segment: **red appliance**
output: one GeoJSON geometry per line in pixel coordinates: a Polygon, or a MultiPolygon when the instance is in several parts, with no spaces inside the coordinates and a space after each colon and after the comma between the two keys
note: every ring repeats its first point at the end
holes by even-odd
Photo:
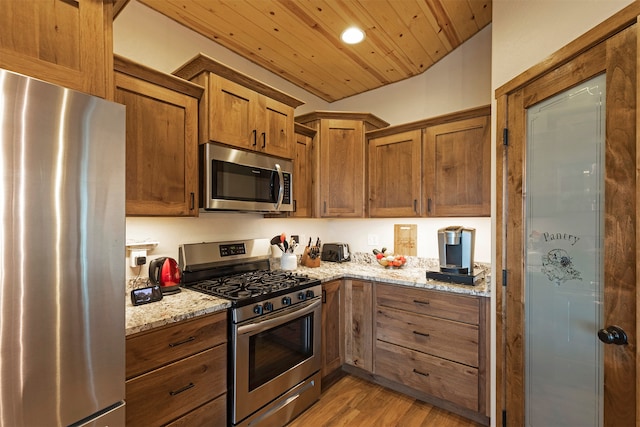
{"type": "Polygon", "coordinates": [[[152,283],[159,286],[163,295],[172,294],[180,292],[180,285],[182,281],[182,273],[175,259],[167,257],[161,257],[151,261],[149,267],[149,277],[152,283]]]}

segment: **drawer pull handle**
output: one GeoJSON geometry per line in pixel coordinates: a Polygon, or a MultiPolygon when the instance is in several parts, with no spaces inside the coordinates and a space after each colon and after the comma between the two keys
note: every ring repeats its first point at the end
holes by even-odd
{"type": "Polygon", "coordinates": [[[430,337],[430,334],[428,333],[424,333],[417,331],[413,331],[414,334],[417,335],[426,337],[430,337]]]}
{"type": "Polygon", "coordinates": [[[169,346],[170,347],[176,347],[187,343],[195,340],[195,336],[191,336],[186,339],[185,340],[174,343],[170,343],[169,346]]]}
{"type": "Polygon", "coordinates": [[[414,299],[413,302],[417,304],[430,305],[430,302],[429,301],[425,301],[417,300],[414,299]]]}
{"type": "Polygon", "coordinates": [[[428,377],[429,375],[429,373],[426,373],[419,371],[414,368],[413,371],[415,373],[422,376],[428,377]]]}
{"type": "Polygon", "coordinates": [[[189,384],[175,391],[171,391],[168,393],[172,396],[178,395],[179,394],[191,388],[195,387],[195,384],[193,383],[189,383],[189,384]]]}

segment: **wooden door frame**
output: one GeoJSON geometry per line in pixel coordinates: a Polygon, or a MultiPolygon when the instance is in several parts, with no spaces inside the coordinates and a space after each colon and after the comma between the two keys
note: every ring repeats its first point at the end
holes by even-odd
{"type": "MultiPolygon", "coordinates": [[[[506,236],[507,225],[505,213],[507,206],[507,188],[516,188],[521,191],[522,182],[512,182],[506,173],[507,147],[503,144],[507,136],[503,132],[513,115],[508,117],[507,101],[508,95],[517,91],[537,79],[549,74],[572,61],[580,55],[624,29],[639,22],[640,13],[640,2],[636,1],[555,53],[542,62],[526,71],[496,90],[495,94],[497,107],[496,126],[498,137],[496,143],[496,225],[495,233],[496,249],[496,276],[494,294],[496,302],[496,323],[495,327],[496,347],[496,426],[503,426],[506,422],[504,415],[506,399],[506,353],[515,349],[507,348],[506,331],[506,281],[512,286],[517,286],[521,278],[515,277],[507,269],[506,255],[511,247],[523,247],[522,236],[506,236]]],[[[640,256],[640,222],[636,207],[635,225],[636,271],[640,271],[638,263],[640,256]]],[[[640,392],[640,358],[636,356],[636,366],[635,385],[636,393],[640,392]]],[[[636,165],[640,164],[640,156],[638,132],[636,132],[636,165]]],[[[640,200],[639,179],[636,172],[635,200],[640,200]]],[[[640,313],[640,297],[636,288],[635,301],[636,313],[640,313]]],[[[636,130],[640,128],[639,107],[635,116],[636,130]]],[[[636,405],[636,424],[640,423],[640,405],[636,405]]],[[[640,316],[636,315],[635,331],[640,330],[640,316]]],[[[640,53],[635,55],[640,63],[640,53]]],[[[638,75],[634,84],[638,86],[638,75]]],[[[519,342],[520,348],[525,344],[519,342]]]]}

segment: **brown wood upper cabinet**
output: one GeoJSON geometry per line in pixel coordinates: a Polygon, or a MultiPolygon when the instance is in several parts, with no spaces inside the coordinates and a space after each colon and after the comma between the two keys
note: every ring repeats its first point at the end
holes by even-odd
{"type": "Polygon", "coordinates": [[[42,1],[2,0],[2,13],[0,13],[0,67],[37,78],[49,82],[111,100],[113,95],[112,51],[112,2],[100,0],[82,0],[78,1],[58,0],[42,1]]]}
{"type": "Polygon", "coordinates": [[[421,217],[490,216],[490,106],[462,111],[434,118],[386,128],[367,133],[369,158],[368,164],[369,216],[374,217],[421,217]]]}
{"type": "Polygon", "coordinates": [[[293,184],[294,211],[289,215],[293,217],[312,217],[313,213],[312,209],[313,167],[313,161],[312,150],[313,140],[316,134],[315,130],[299,123],[295,123],[295,138],[293,184]]]}
{"type": "Polygon", "coordinates": [[[426,127],[424,138],[424,192],[427,216],[438,217],[465,216],[490,216],[490,115],[478,117],[426,127]]]}
{"type": "Polygon", "coordinates": [[[303,104],[301,101],[249,77],[222,64],[200,53],[173,73],[177,76],[191,81],[205,88],[205,94],[200,101],[199,110],[199,143],[214,142],[221,143],[245,150],[259,151],[268,154],[292,160],[294,151],[294,108],[303,104]]]}
{"type": "Polygon", "coordinates": [[[197,118],[198,100],[203,92],[203,88],[174,76],[156,71],[117,55],[114,61],[115,71],[115,101],[127,105],[126,114],[126,214],[150,216],[198,216],[197,118]]]}
{"type": "Polygon", "coordinates": [[[387,136],[369,139],[368,147],[369,151],[368,165],[369,181],[369,212],[371,217],[420,217],[421,213],[422,198],[421,194],[422,146],[422,132],[420,128],[387,136]]]}
{"type": "Polygon", "coordinates": [[[366,177],[366,153],[365,132],[387,126],[386,122],[368,113],[358,113],[318,111],[296,117],[296,121],[316,130],[317,134],[312,148],[313,166],[313,182],[320,184],[312,186],[314,217],[327,217],[358,218],[367,216],[365,199],[366,177]]]}

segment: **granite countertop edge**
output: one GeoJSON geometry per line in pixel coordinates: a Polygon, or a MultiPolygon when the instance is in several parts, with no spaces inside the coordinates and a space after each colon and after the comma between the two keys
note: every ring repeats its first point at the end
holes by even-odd
{"type": "MultiPolygon", "coordinates": [[[[474,286],[442,282],[426,278],[426,271],[424,263],[415,263],[399,269],[387,269],[366,260],[362,262],[347,262],[343,263],[323,262],[318,268],[311,268],[298,265],[296,273],[305,274],[310,277],[320,279],[322,283],[335,280],[346,279],[356,279],[400,285],[484,297],[490,297],[490,266],[476,263],[476,268],[482,271],[484,278],[474,286]]],[[[225,299],[206,295],[198,292],[183,288],[179,293],[171,295],[165,295],[161,301],[137,306],[133,306],[130,300],[129,292],[134,286],[128,285],[125,301],[126,323],[126,332],[127,336],[193,318],[226,310],[231,306],[231,302],[225,299]]],[[[279,268],[279,262],[273,262],[271,268],[279,268]]]]}

